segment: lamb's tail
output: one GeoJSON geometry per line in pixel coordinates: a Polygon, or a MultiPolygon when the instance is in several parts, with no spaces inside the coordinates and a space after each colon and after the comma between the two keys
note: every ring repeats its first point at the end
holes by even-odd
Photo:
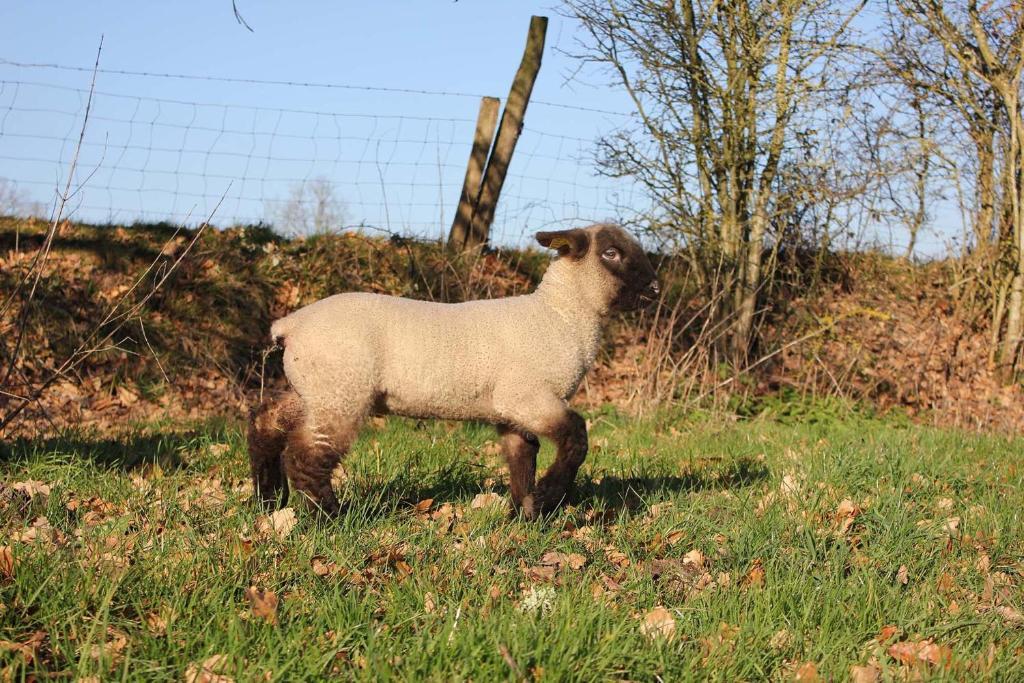
{"type": "Polygon", "coordinates": [[[270,332],[270,336],[274,346],[283,348],[285,344],[285,339],[292,326],[291,316],[285,316],[274,321],[271,326],[270,332]]]}
{"type": "Polygon", "coordinates": [[[288,487],[283,464],[283,454],[290,433],[301,423],[302,407],[301,399],[292,389],[284,394],[264,400],[251,414],[248,435],[249,456],[255,497],[266,509],[287,503],[288,487]]]}

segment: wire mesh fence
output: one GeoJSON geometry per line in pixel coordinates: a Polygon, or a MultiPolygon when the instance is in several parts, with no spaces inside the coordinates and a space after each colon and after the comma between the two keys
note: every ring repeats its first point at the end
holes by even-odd
{"type": "MultiPolygon", "coordinates": [[[[454,214],[472,140],[479,95],[327,83],[303,83],[100,69],[73,187],[79,188],[70,205],[72,218],[92,222],[146,222],[199,223],[223,196],[215,225],[271,223],[284,232],[360,228],[432,238],[446,234],[454,214]]],[[[624,221],[644,210],[647,201],[632,181],[598,175],[592,156],[596,138],[629,120],[627,114],[549,102],[531,102],[491,231],[494,243],[517,245],[534,231],[560,225],[611,219],[624,221]]],[[[0,175],[16,188],[20,211],[44,209],[66,177],[82,123],[92,68],[49,64],[29,64],[0,60],[0,175]]]]}

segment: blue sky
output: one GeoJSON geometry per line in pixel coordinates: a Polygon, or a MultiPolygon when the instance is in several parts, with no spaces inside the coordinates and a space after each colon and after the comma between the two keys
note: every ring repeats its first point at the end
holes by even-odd
{"type": "MultiPolygon", "coordinates": [[[[294,187],[316,178],[327,178],[344,204],[345,224],[434,237],[447,231],[460,190],[480,95],[505,97],[522,52],[531,14],[550,17],[544,61],[495,221],[496,242],[522,245],[535,230],[629,216],[646,208],[646,200],[630,181],[597,177],[592,161],[593,140],[622,124],[631,108],[624,93],[593,72],[573,79],[577,64],[560,50],[573,51],[576,26],[558,15],[554,0],[439,0],[352,2],[237,0],[252,33],[234,21],[230,0],[194,2],[7,1],[0,10],[0,173],[39,201],[49,201],[66,173],[83,113],[91,66],[102,34],[104,45],[92,114],[76,180],[87,180],[72,206],[76,218],[98,221],[164,220],[198,222],[226,195],[214,221],[218,225],[276,219],[294,187]],[[207,77],[203,79],[126,75],[115,70],[207,77]],[[356,87],[285,86],[269,80],[356,87]],[[453,93],[449,95],[396,93],[381,88],[453,93]]],[[[937,229],[921,237],[922,252],[942,253],[944,234],[959,233],[959,218],[949,205],[936,206],[937,229]]],[[[885,228],[877,236],[884,242],[891,238],[885,228]]]]}
{"type": "MultiPolygon", "coordinates": [[[[480,95],[505,96],[520,58],[531,13],[550,17],[544,61],[495,226],[506,242],[521,241],[523,234],[555,224],[617,217],[623,204],[642,209],[630,183],[596,178],[589,157],[592,139],[624,120],[619,116],[554,106],[560,104],[626,113],[629,102],[615,89],[567,81],[576,64],[557,49],[572,49],[574,27],[547,3],[431,0],[396,2],[275,2],[239,0],[239,10],[254,30],[250,32],[234,21],[230,0],[185,3],[119,2],[8,2],[0,15],[0,58],[10,62],[90,67],[102,34],[104,39],[101,69],[464,93],[450,96],[148,77],[100,72],[79,178],[92,174],[75,203],[76,216],[91,220],[176,219],[206,215],[231,181],[217,223],[269,218],[297,182],[327,176],[346,205],[346,221],[419,234],[437,234],[447,228],[459,191],[480,95]]],[[[0,63],[0,172],[40,199],[50,198],[72,150],[88,86],[89,72],[0,63]]]]}

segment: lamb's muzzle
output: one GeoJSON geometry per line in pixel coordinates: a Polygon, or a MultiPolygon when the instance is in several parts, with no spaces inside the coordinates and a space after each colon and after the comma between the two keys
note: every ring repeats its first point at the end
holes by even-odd
{"type": "Polygon", "coordinates": [[[365,293],[340,294],[315,302],[273,323],[270,334],[283,348],[284,370],[292,389],[283,396],[268,400],[254,414],[249,433],[250,457],[257,496],[268,506],[287,496],[287,481],[315,505],[331,514],[339,509],[329,476],[369,415],[393,414],[419,418],[472,419],[496,424],[510,471],[512,506],[531,518],[556,508],[564,499],[587,452],[586,421],[567,406],[597,354],[604,323],[612,310],[640,307],[659,295],[654,269],[639,243],[619,226],[597,225],[586,228],[536,234],[539,244],[559,251],[536,290],[529,295],[456,304],[440,304],[365,293]],[[552,440],[557,447],[556,460],[539,480],[535,481],[538,436],[552,440]]]}

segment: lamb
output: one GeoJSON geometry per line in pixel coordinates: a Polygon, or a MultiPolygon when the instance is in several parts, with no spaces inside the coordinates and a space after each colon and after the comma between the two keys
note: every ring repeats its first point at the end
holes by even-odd
{"type": "Polygon", "coordinates": [[[638,241],[617,225],[599,224],[591,227],[536,233],[537,242],[558,252],[535,291],[527,295],[454,304],[442,304],[367,293],[346,293],[327,297],[272,323],[271,337],[283,350],[283,363],[290,390],[261,404],[253,413],[248,436],[251,469],[257,496],[266,508],[287,500],[288,483],[327,515],[339,513],[339,503],[331,484],[331,474],[369,416],[390,414],[410,417],[484,421],[496,426],[509,469],[512,511],[532,520],[555,509],[563,502],[589,449],[585,420],[567,406],[597,354],[604,325],[612,311],[641,307],[659,293],[655,271],[638,241]],[[535,481],[539,437],[549,438],[557,446],[557,458],[539,480],[535,481]]]}

